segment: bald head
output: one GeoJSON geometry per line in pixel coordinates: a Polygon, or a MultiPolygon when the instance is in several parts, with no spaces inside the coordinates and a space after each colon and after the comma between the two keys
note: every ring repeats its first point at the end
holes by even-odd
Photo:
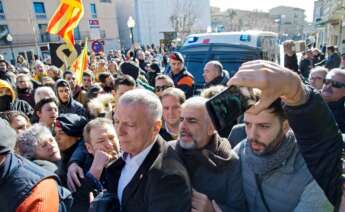
{"type": "Polygon", "coordinates": [[[222,64],[218,61],[210,61],[205,65],[204,69],[203,76],[206,84],[209,83],[216,78],[222,74],[223,68],[222,64]]]}

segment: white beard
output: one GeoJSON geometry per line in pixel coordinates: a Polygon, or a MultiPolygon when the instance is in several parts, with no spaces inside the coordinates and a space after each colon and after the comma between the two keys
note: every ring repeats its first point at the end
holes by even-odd
{"type": "Polygon", "coordinates": [[[194,141],[190,143],[186,143],[180,140],[179,141],[180,146],[184,149],[195,149],[196,147],[195,141],[194,141]]]}

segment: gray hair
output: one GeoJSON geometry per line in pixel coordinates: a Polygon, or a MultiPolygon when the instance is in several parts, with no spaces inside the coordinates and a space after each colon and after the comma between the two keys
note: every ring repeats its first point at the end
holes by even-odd
{"type": "Polygon", "coordinates": [[[98,127],[102,127],[107,125],[109,126],[115,131],[112,121],[108,119],[104,118],[96,118],[87,123],[83,130],[83,138],[85,142],[86,143],[90,143],[90,133],[91,129],[98,127]]]}
{"type": "Polygon", "coordinates": [[[207,114],[206,107],[206,103],[208,99],[205,98],[200,96],[195,96],[186,100],[182,105],[182,109],[187,107],[191,107],[199,109],[204,109],[205,111],[205,115],[204,113],[205,120],[209,119],[208,112],[207,114]]]}
{"type": "Polygon", "coordinates": [[[162,105],[159,99],[153,92],[145,90],[146,89],[134,89],[136,90],[131,90],[122,95],[119,100],[119,104],[127,104],[125,105],[132,104],[137,104],[141,106],[144,106],[148,113],[148,117],[152,118],[153,120],[154,121],[161,120],[162,116],[162,105]]]}
{"type": "Polygon", "coordinates": [[[20,155],[30,160],[34,159],[36,153],[36,149],[37,147],[44,139],[49,138],[53,138],[52,134],[48,128],[41,124],[34,124],[33,126],[19,134],[18,139],[17,137],[16,149],[20,155]]]}
{"type": "Polygon", "coordinates": [[[199,96],[195,96],[193,97],[192,97],[188,99],[183,103],[182,107],[186,107],[191,106],[195,107],[202,108],[206,106],[207,99],[203,97],[199,96]]]}
{"type": "Polygon", "coordinates": [[[52,88],[47,86],[42,86],[44,87],[39,87],[36,89],[34,97],[35,103],[37,103],[41,100],[46,97],[49,97],[57,99],[57,98],[52,88]]]}
{"type": "Polygon", "coordinates": [[[211,64],[215,67],[219,74],[221,74],[223,70],[223,66],[220,62],[216,60],[211,60],[213,61],[210,61],[205,65],[210,64],[211,64]]]}
{"type": "Polygon", "coordinates": [[[319,66],[317,67],[316,67],[310,70],[310,75],[313,73],[321,73],[325,75],[326,76],[328,72],[328,69],[324,67],[319,66]]]}
{"type": "Polygon", "coordinates": [[[227,89],[229,87],[227,87],[223,85],[215,85],[217,86],[212,86],[208,88],[203,89],[201,92],[200,96],[205,98],[208,99],[213,98],[211,97],[215,96],[220,93],[227,89]]]}
{"type": "Polygon", "coordinates": [[[180,104],[183,104],[185,102],[186,98],[185,94],[181,89],[173,87],[170,87],[163,91],[162,95],[161,96],[161,100],[163,100],[163,98],[170,96],[177,98],[179,100],[180,104]]]}
{"type": "Polygon", "coordinates": [[[169,86],[174,87],[175,87],[174,84],[173,80],[167,75],[162,74],[158,74],[155,79],[155,83],[157,80],[165,80],[169,86]]]}
{"type": "Polygon", "coordinates": [[[342,75],[345,79],[345,70],[343,69],[337,68],[333,68],[335,69],[331,69],[328,73],[327,75],[337,74],[342,75]]]}

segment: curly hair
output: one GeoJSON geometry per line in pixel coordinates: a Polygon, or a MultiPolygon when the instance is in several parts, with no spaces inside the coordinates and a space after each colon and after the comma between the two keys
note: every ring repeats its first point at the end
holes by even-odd
{"type": "Polygon", "coordinates": [[[30,160],[31,160],[35,159],[36,151],[37,146],[42,142],[42,140],[48,137],[52,137],[52,135],[49,129],[41,124],[34,124],[34,125],[20,134],[19,135],[17,139],[16,148],[17,153],[26,158],[30,160]]]}

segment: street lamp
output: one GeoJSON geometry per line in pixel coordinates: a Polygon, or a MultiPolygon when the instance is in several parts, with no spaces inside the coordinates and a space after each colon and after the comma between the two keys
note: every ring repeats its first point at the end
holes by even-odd
{"type": "Polygon", "coordinates": [[[132,16],[129,16],[127,23],[127,25],[130,30],[130,35],[132,44],[133,46],[134,42],[133,30],[135,26],[135,21],[132,16]]]}
{"type": "Polygon", "coordinates": [[[15,57],[13,49],[13,38],[11,34],[7,34],[6,38],[7,42],[11,45],[10,46],[12,57],[11,63],[14,65],[15,65],[15,57]]]}

